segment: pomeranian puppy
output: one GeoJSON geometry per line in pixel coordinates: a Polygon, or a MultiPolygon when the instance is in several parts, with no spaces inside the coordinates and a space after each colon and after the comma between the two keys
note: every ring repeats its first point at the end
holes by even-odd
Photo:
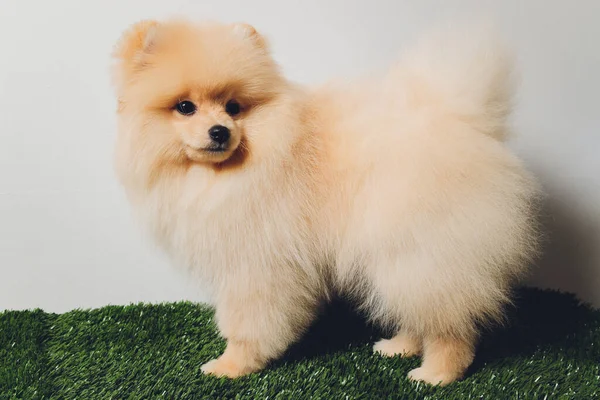
{"type": "Polygon", "coordinates": [[[396,334],[375,344],[373,350],[386,356],[423,356],[422,366],[409,372],[410,379],[445,385],[460,378],[472,362],[481,324],[500,320],[516,279],[522,275],[536,249],[535,206],[540,188],[518,159],[504,146],[512,93],[512,60],[499,44],[483,35],[442,33],[420,43],[384,76],[351,84],[333,83],[317,88],[302,88],[285,79],[269,52],[267,40],[247,24],[195,23],[183,20],[139,22],[125,33],[115,49],[114,81],[117,90],[119,131],[116,148],[116,171],[136,214],[174,261],[193,272],[216,307],[217,325],[228,346],[220,357],[201,366],[204,373],[235,378],[262,369],[301,336],[319,309],[333,294],[351,296],[370,317],[396,334]]]}

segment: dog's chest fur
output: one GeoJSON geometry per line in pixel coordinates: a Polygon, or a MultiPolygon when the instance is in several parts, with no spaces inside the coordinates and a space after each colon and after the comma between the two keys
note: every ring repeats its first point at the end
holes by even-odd
{"type": "Polygon", "coordinates": [[[140,218],[160,245],[170,254],[176,264],[190,270],[208,284],[218,284],[232,274],[251,274],[258,277],[272,274],[273,270],[313,268],[315,252],[313,238],[310,233],[302,198],[299,194],[297,185],[293,190],[285,179],[260,179],[249,172],[244,176],[230,176],[210,181],[202,174],[192,171],[182,180],[163,183],[142,197],[138,209],[140,218]]]}

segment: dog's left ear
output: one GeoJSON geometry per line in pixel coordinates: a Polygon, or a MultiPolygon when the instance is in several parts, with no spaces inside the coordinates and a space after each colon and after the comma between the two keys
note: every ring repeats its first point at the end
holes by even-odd
{"type": "Polygon", "coordinates": [[[236,23],[232,25],[233,32],[238,38],[250,41],[258,47],[268,52],[268,44],[265,38],[252,26],[246,23],[236,23]]]}

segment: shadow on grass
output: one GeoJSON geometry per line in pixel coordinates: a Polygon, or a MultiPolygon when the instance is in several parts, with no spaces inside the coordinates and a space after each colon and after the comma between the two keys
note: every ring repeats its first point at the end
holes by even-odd
{"type": "Polygon", "coordinates": [[[475,361],[471,368],[473,372],[480,368],[484,363],[492,363],[499,362],[508,357],[529,357],[541,348],[555,350],[553,353],[564,357],[576,359],[589,359],[595,356],[582,351],[581,343],[590,333],[591,325],[598,326],[600,321],[600,312],[583,304],[573,295],[550,290],[523,288],[518,291],[514,306],[508,308],[508,323],[504,326],[485,332],[480,343],[475,361]]]}
{"type": "MultiPolygon", "coordinates": [[[[527,358],[541,348],[558,350],[555,353],[565,357],[590,359],[593,355],[582,352],[579,345],[582,335],[589,335],[590,323],[600,327],[600,312],[583,305],[572,295],[553,291],[528,288],[521,288],[516,293],[514,306],[507,308],[508,320],[506,324],[485,330],[479,343],[475,360],[468,372],[468,376],[486,366],[501,363],[509,358],[527,358]]],[[[346,350],[350,347],[373,343],[386,334],[378,328],[369,324],[349,304],[342,301],[336,301],[327,307],[320,318],[316,321],[300,341],[290,348],[283,359],[275,362],[274,366],[284,362],[294,362],[326,354],[331,354],[346,350]]]]}
{"type": "Polygon", "coordinates": [[[300,341],[291,347],[285,355],[284,360],[295,361],[314,357],[318,355],[335,353],[346,350],[351,346],[364,344],[379,339],[382,333],[379,329],[371,324],[367,323],[366,318],[359,314],[351,304],[342,300],[336,300],[324,308],[321,315],[309,329],[300,341]]]}

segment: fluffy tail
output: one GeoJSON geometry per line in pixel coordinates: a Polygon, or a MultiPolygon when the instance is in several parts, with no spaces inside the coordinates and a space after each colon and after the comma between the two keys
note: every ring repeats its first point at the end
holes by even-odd
{"type": "Polygon", "coordinates": [[[416,48],[408,52],[401,67],[407,82],[410,96],[419,105],[429,107],[442,108],[443,112],[450,113],[467,122],[482,132],[499,140],[505,140],[507,135],[506,123],[512,107],[512,101],[515,84],[513,69],[513,56],[490,27],[484,26],[467,29],[462,27],[438,31],[422,40],[416,48]]]}

